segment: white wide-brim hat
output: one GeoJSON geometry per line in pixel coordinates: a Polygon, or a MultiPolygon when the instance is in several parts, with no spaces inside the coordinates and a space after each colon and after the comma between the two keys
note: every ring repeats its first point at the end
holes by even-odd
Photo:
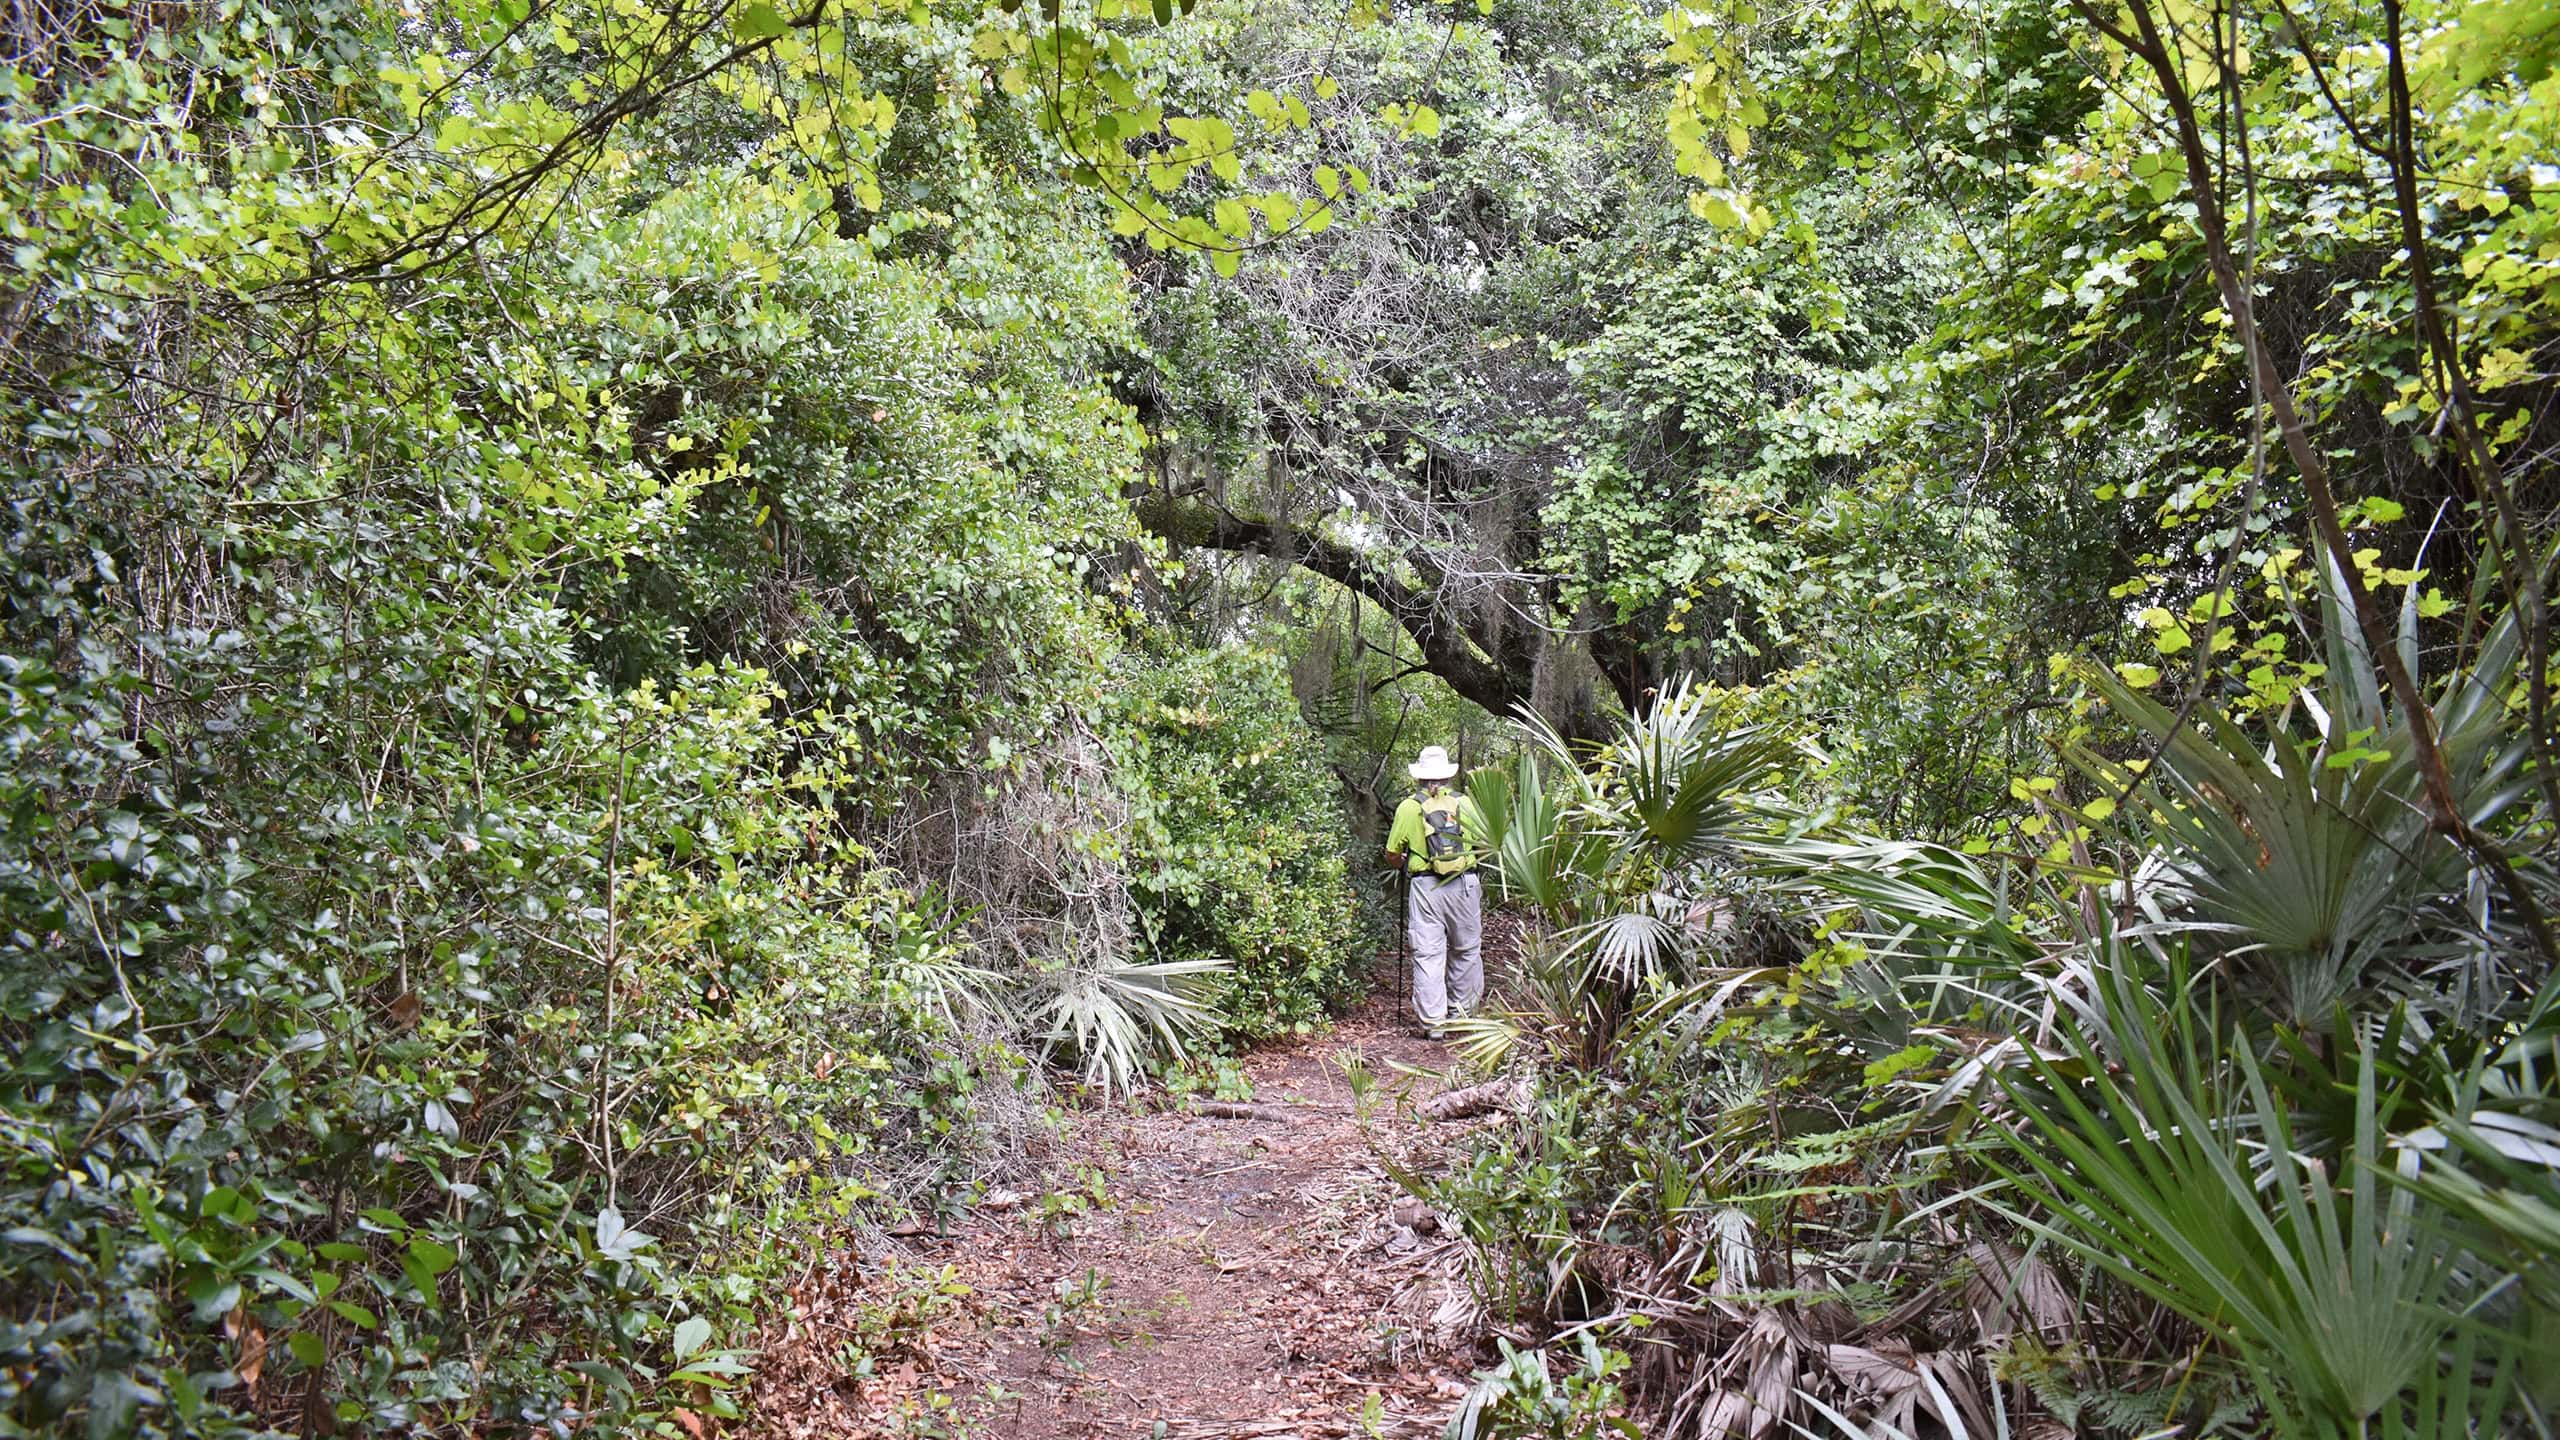
{"type": "Polygon", "coordinates": [[[1409,776],[1418,781],[1444,780],[1454,778],[1458,773],[1458,767],[1450,758],[1445,748],[1440,746],[1429,746],[1422,750],[1418,759],[1408,767],[1409,776]]]}

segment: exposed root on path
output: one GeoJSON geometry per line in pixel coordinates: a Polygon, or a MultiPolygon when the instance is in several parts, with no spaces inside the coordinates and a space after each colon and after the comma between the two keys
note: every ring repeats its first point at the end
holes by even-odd
{"type": "MultiPolygon", "coordinates": [[[[1052,1161],[1045,1191],[995,1196],[946,1237],[911,1236],[872,1256],[841,1252],[814,1267],[760,1365],[752,1434],[786,1438],[968,1434],[1017,1440],[1095,1436],[1212,1440],[1437,1434],[1462,1395],[1483,1326],[1467,1284],[1467,1244],[1387,1178],[1359,1124],[1344,1062],[1364,1063],[1390,1089],[1402,1072],[1447,1070],[1455,1060],[1446,1048],[1408,1033],[1391,996],[1375,1001],[1322,1036],[1264,1048],[1244,1058],[1253,1103],[1154,1110],[1103,1108],[1075,1116],[1052,1161]]],[[[1418,1126],[1380,1102],[1370,1131],[1405,1167],[1434,1168],[1465,1141],[1467,1125],[1418,1126]]],[[[1441,1088],[1424,1076],[1417,1097],[1441,1088]]]]}

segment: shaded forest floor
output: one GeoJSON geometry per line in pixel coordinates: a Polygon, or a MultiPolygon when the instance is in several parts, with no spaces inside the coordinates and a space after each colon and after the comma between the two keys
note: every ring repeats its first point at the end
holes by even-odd
{"type": "Polygon", "coordinates": [[[1455,1057],[1409,1028],[1388,954],[1372,998],[1324,1034],[1264,1046],[1241,1058],[1250,1104],[1168,1097],[1075,1112],[1051,1155],[1045,1193],[997,1192],[947,1234],[902,1237],[903,1253],[867,1268],[848,1249],[813,1267],[797,1294],[799,1317],[759,1363],[755,1433],[774,1437],[968,1435],[995,1440],[1161,1436],[1171,1440],[1438,1434],[1463,1394],[1484,1326],[1465,1282],[1466,1247],[1388,1178],[1375,1147],[1383,1144],[1403,1166],[1438,1168],[1474,1125],[1422,1123],[1391,1094],[1435,1095],[1455,1057]],[[1345,1067],[1366,1065],[1379,1084],[1365,1134],[1345,1067]],[[922,1298],[881,1311],[900,1290],[922,1298]]]}

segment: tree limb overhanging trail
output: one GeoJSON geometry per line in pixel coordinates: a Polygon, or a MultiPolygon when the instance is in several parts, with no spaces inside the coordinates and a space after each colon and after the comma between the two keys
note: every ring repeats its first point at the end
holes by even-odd
{"type": "MultiPolygon", "coordinates": [[[[1431,186],[1435,161],[1419,153],[1365,156],[1380,191],[1433,197],[1326,232],[1287,265],[1249,269],[1235,283],[1251,314],[1291,340],[1255,351],[1242,372],[1250,386],[1209,403],[1181,383],[1187,332],[1168,329],[1156,369],[1134,373],[1126,392],[1158,444],[1159,476],[1130,496],[1143,526],[1176,545],[1258,557],[1342,584],[1388,608],[1429,672],[1496,717],[1529,704],[1573,738],[1597,738],[1605,711],[1632,705],[1664,679],[1664,636],[1616,599],[1599,599],[1580,551],[1557,548],[1572,528],[1556,519],[1555,501],[1578,484],[1584,461],[1566,439],[1594,401],[1560,355],[1491,330],[1496,305],[1471,277],[1480,267],[1501,267],[1547,243],[1474,185],[1431,186]]],[[[1185,267],[1139,262],[1142,284],[1187,294],[1185,267]]]]}
{"type": "Polygon", "coordinates": [[[1659,679],[1638,632],[1621,624],[1565,625],[1555,622],[1558,582],[1554,575],[1519,568],[1497,569],[1457,562],[1423,535],[1377,546],[1361,546],[1324,534],[1315,522],[1303,527],[1235,510],[1214,493],[1151,486],[1130,495],[1132,511],[1144,529],[1178,546],[1257,556],[1330,579],[1385,609],[1421,652],[1413,671],[1434,675],[1460,696],[1496,717],[1535,712],[1570,740],[1598,739],[1607,722],[1590,694],[1569,686],[1542,693],[1539,675],[1558,647],[1578,642],[1587,649],[1592,667],[1621,705],[1634,708],[1659,679]],[[1468,593],[1484,597],[1479,604],[1460,598],[1468,593]]]}
{"type": "MultiPolygon", "coordinates": [[[[1537,632],[1519,625],[1495,637],[1451,614],[1433,592],[1396,578],[1370,553],[1306,529],[1291,529],[1261,518],[1239,515],[1203,496],[1180,497],[1152,488],[1134,502],[1138,518],[1151,532],[1182,545],[1263,556],[1302,567],[1352,589],[1385,609],[1417,644],[1427,669],[1468,700],[1495,715],[1509,715],[1530,702],[1537,632]]],[[[1428,578],[1439,568],[1427,556],[1408,550],[1400,557],[1428,578]]]]}

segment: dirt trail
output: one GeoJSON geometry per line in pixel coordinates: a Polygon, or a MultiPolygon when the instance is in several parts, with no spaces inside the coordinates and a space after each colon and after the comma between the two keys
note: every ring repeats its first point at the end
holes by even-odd
{"type": "MultiPolygon", "coordinates": [[[[1174,1440],[1438,1434],[1477,1361],[1460,1247],[1434,1217],[1388,1181],[1357,1122],[1343,1061],[1363,1060],[1388,1088],[1434,1094],[1450,1053],[1404,1029],[1392,990],[1319,1036],[1263,1048],[1243,1057],[1254,1118],[1105,1106],[1073,1116],[1047,1195],[996,1195],[946,1237],[909,1237],[908,1281],[949,1265],[956,1292],[941,1315],[919,1315],[907,1334],[866,1336],[873,1373],[811,1380],[806,1371],[855,1336],[821,1318],[858,1314],[861,1290],[842,1265],[819,1266],[820,1293],[803,1293],[801,1311],[819,1322],[791,1338],[793,1381],[759,1388],[760,1431],[785,1436],[970,1434],[996,1440],[1162,1436],[1174,1440]]],[[[1374,1125],[1400,1156],[1444,1148],[1465,1126],[1418,1128],[1382,1103],[1374,1125]]]]}

